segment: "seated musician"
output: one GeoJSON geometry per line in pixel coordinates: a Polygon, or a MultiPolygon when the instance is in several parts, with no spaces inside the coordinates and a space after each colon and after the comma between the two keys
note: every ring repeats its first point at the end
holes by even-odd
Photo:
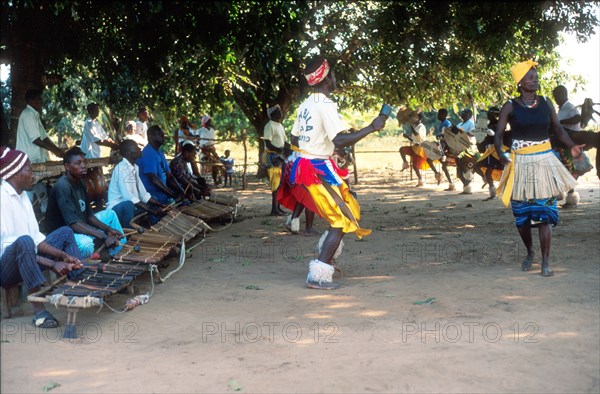
{"type": "Polygon", "coordinates": [[[147,130],[148,144],[142,151],[142,155],[137,161],[140,177],[146,189],[154,199],[163,204],[168,204],[175,200],[183,200],[185,194],[183,189],[176,180],[171,172],[165,156],[160,147],[165,143],[165,138],[163,130],[158,125],[153,125],[147,130]]]}
{"type": "MultiPolygon", "coordinates": [[[[123,228],[130,228],[130,223],[134,216],[146,211],[152,214],[155,219],[163,215],[161,209],[166,206],[153,198],[146,190],[140,178],[138,166],[135,164],[137,159],[141,156],[141,149],[135,141],[131,140],[123,140],[120,144],[120,153],[123,158],[113,169],[108,191],[108,198],[107,209],[111,209],[116,213],[123,228]]],[[[156,221],[153,222],[151,217],[151,223],[155,225],[156,221]]]]}
{"type": "MultiPolygon", "coordinates": [[[[26,154],[18,150],[13,150],[1,146],[0,151],[1,205],[0,237],[2,241],[0,248],[0,286],[5,287],[24,283],[30,294],[37,292],[42,284],[47,282],[41,271],[49,269],[62,276],[68,274],[71,270],[81,268],[78,250],[71,227],[61,227],[46,236],[40,232],[31,202],[24,191],[31,190],[34,178],[29,160],[26,154]]],[[[43,303],[32,302],[34,314],[33,323],[38,328],[53,328],[59,326],[58,322],[45,308],[43,303]]]]}
{"type": "Polygon", "coordinates": [[[438,110],[437,119],[441,122],[434,131],[434,135],[438,141],[441,152],[443,152],[443,156],[440,160],[441,166],[444,173],[449,183],[449,187],[444,191],[451,191],[455,190],[455,186],[451,177],[448,170],[448,155],[447,157],[448,148],[446,144],[443,136],[443,132],[445,128],[453,127],[452,126],[451,122],[447,119],[448,115],[447,109],[443,108],[438,110]]]}
{"type": "Polygon", "coordinates": [[[50,193],[48,208],[45,218],[46,224],[50,231],[65,226],[72,227],[82,260],[92,256],[95,250],[99,250],[102,261],[110,257],[106,254],[114,255],[123,247],[118,239],[123,238],[122,229],[117,216],[113,210],[109,209],[94,214],[90,204],[84,178],[87,172],[85,156],[79,147],[73,147],[66,152],[63,160],[66,173],[55,184],[50,193]],[[109,247],[108,254],[105,247],[109,247]]]}
{"type": "Polygon", "coordinates": [[[117,149],[119,145],[111,139],[97,119],[99,112],[99,105],[96,103],[91,103],[87,105],[88,118],[84,125],[81,143],[81,149],[82,151],[88,159],[93,158],[100,158],[101,152],[100,145],[109,147],[112,149],[117,149]]]}
{"type": "Polygon", "coordinates": [[[186,192],[186,197],[190,199],[201,199],[210,196],[210,188],[203,177],[198,177],[194,175],[189,164],[196,161],[197,151],[193,142],[189,141],[184,141],[181,148],[181,152],[173,158],[169,164],[169,167],[173,175],[179,184],[183,187],[186,192]]]}
{"type": "Polygon", "coordinates": [[[465,132],[469,137],[471,144],[471,146],[460,153],[457,158],[457,171],[460,179],[463,184],[463,191],[459,194],[472,194],[472,188],[471,183],[474,177],[472,168],[479,157],[476,145],[476,139],[474,135],[475,125],[472,119],[473,113],[470,109],[466,108],[460,113],[460,115],[462,122],[457,125],[456,128],[465,132]]]}
{"type": "MultiPolygon", "coordinates": [[[[422,123],[422,111],[414,111],[408,122],[411,132],[408,134],[404,134],[411,142],[410,146],[405,146],[400,148],[399,151],[403,161],[402,171],[408,168],[407,155],[411,157],[413,169],[418,177],[417,187],[423,186],[421,171],[422,168],[427,168],[427,165],[433,170],[438,186],[441,181],[441,175],[435,167],[432,160],[427,158],[420,144],[426,139],[426,131],[425,127],[422,123]]],[[[398,121],[401,127],[402,125],[402,120],[400,117],[401,111],[398,112],[398,121]]]]}

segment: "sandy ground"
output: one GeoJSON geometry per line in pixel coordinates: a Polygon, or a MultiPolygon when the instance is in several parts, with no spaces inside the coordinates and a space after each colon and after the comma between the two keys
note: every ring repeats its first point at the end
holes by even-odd
{"type": "MultiPolygon", "coordinates": [[[[60,340],[61,330],[38,331],[31,326],[31,310],[27,304],[25,316],[2,321],[1,393],[36,393],[57,384],[52,393],[223,392],[561,392],[600,392],[599,306],[600,228],[600,183],[591,175],[577,187],[582,199],[579,208],[561,211],[561,224],[553,230],[552,261],[555,277],[542,278],[537,263],[531,273],[519,270],[524,252],[510,213],[499,201],[483,202],[488,192],[480,189],[468,196],[443,191],[445,184],[414,188],[415,181],[392,179],[383,172],[370,174],[356,187],[363,210],[362,225],[375,231],[361,242],[349,234],[340,260],[342,290],[327,292],[305,289],[304,281],[317,238],[286,233],[283,218],[267,218],[270,196],[261,182],[253,183],[249,191],[238,191],[244,220],[220,232],[209,234],[183,268],[163,284],[157,284],[150,302],[124,314],[88,309],[78,313],[79,340],[60,340]],[[432,303],[417,304],[432,298],[432,303]]],[[[139,294],[151,290],[147,274],[134,282],[139,294]]],[[[50,310],[65,326],[67,311],[50,306],[50,310]]],[[[121,308],[127,296],[118,294],[108,300],[111,305],[121,308]]],[[[316,228],[322,232],[326,225],[318,218],[316,228]]]]}

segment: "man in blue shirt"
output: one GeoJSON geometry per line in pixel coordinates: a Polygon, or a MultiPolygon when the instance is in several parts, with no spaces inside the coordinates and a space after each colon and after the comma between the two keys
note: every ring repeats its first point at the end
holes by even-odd
{"type": "Polygon", "coordinates": [[[155,125],[147,129],[148,144],[142,151],[142,156],[136,161],[139,168],[140,177],[147,191],[151,196],[162,204],[168,204],[170,199],[179,200],[183,199],[184,195],[184,191],[172,174],[164,154],[160,149],[165,140],[164,132],[159,126],[155,125]]]}

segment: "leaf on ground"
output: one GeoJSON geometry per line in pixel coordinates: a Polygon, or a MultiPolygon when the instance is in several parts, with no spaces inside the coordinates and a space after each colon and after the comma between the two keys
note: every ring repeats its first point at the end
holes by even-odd
{"type": "Polygon", "coordinates": [[[435,297],[431,297],[423,301],[414,301],[413,304],[418,305],[423,305],[435,303],[436,299],[435,297]]]}
{"type": "Polygon", "coordinates": [[[232,379],[228,381],[228,386],[231,390],[236,391],[241,391],[243,390],[243,386],[234,379],[232,379]]]}
{"type": "Polygon", "coordinates": [[[263,290],[263,288],[258,287],[260,286],[253,285],[249,285],[245,287],[247,288],[245,289],[254,290],[263,290]]]}
{"type": "Polygon", "coordinates": [[[55,382],[50,382],[49,384],[45,385],[42,389],[43,392],[48,392],[54,389],[55,388],[60,387],[61,385],[55,382]]]}
{"type": "Polygon", "coordinates": [[[223,262],[224,260],[224,258],[212,258],[207,260],[210,262],[223,262]]]}

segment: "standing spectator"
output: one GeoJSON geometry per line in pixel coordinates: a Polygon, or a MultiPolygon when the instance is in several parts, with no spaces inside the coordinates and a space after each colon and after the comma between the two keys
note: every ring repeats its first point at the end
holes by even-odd
{"type": "Polygon", "coordinates": [[[87,105],[88,118],[84,125],[81,143],[81,149],[87,159],[94,158],[99,158],[101,154],[100,145],[109,147],[112,149],[117,149],[119,145],[111,139],[97,119],[99,112],[99,105],[96,103],[91,103],[87,105]]]}
{"type": "MultiPolygon", "coordinates": [[[[64,155],[64,151],[56,146],[47,135],[43,125],[40,119],[40,113],[42,109],[42,92],[38,90],[28,90],[25,95],[26,107],[22,112],[19,118],[17,132],[16,149],[22,151],[28,156],[31,163],[44,163],[49,160],[48,151],[62,158],[64,155]]],[[[48,201],[48,191],[45,184],[41,181],[33,185],[32,189],[26,193],[33,202],[34,194],[40,202],[40,209],[42,213],[46,212],[48,201]]]]}
{"type": "Polygon", "coordinates": [[[227,184],[227,180],[229,180],[229,186],[232,187],[232,177],[234,173],[234,160],[230,155],[230,151],[225,149],[224,156],[220,157],[220,161],[224,166],[224,185],[226,188],[227,184]]]}
{"type": "Polygon", "coordinates": [[[270,216],[280,216],[285,214],[277,200],[277,191],[279,187],[281,179],[283,161],[282,157],[284,148],[286,143],[286,135],[282,124],[283,116],[279,104],[267,109],[267,114],[270,120],[264,127],[263,139],[265,144],[264,148],[263,165],[267,170],[270,186],[272,198],[272,203],[270,216]]]}
{"type": "Polygon", "coordinates": [[[147,132],[148,130],[148,126],[147,122],[149,118],[147,107],[142,106],[138,108],[137,117],[139,118],[136,122],[136,128],[135,133],[141,136],[144,142],[144,147],[148,142],[147,132]]]}
{"type": "Polygon", "coordinates": [[[207,160],[207,165],[211,166],[211,171],[214,183],[216,185],[220,184],[219,170],[220,164],[219,157],[216,151],[215,145],[216,137],[216,133],[213,124],[212,119],[209,115],[205,115],[202,119],[202,128],[198,130],[198,132],[200,139],[199,145],[203,155],[207,160]]]}

